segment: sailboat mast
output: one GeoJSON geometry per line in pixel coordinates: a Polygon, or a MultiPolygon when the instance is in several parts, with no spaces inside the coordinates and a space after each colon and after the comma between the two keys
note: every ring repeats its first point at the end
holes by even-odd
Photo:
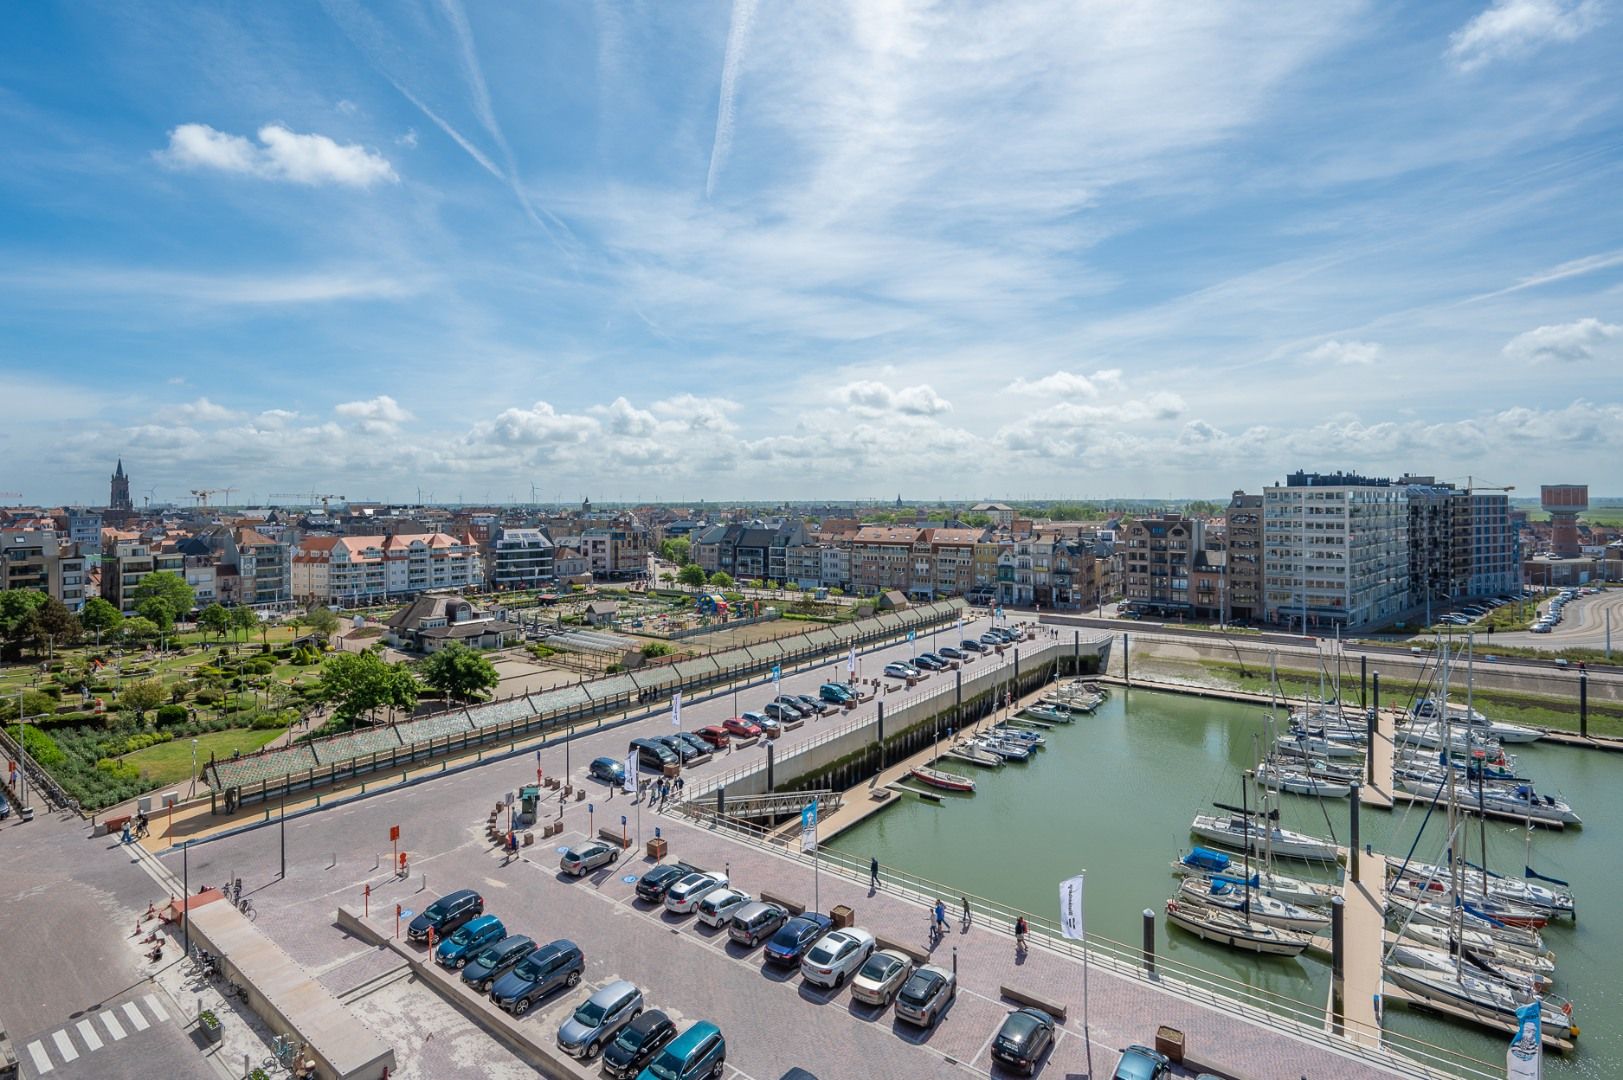
{"type": "MultiPolygon", "coordinates": [[[[1486,835],[1485,790],[1485,773],[1487,760],[1485,751],[1482,765],[1477,770],[1479,837],[1480,857],[1483,874],[1482,895],[1485,901],[1487,895],[1488,854],[1486,835]]],[[[1468,633],[1467,640],[1468,673],[1466,702],[1467,764],[1468,769],[1474,760],[1472,734],[1477,730],[1474,721],[1474,631],[1468,633]]],[[[1486,752],[1487,732],[1483,737],[1486,752]]]]}
{"type": "Polygon", "coordinates": [[[1463,923],[1464,908],[1459,868],[1460,853],[1455,846],[1460,840],[1457,834],[1458,806],[1454,778],[1455,772],[1451,765],[1452,739],[1452,722],[1449,707],[1449,659],[1447,640],[1442,643],[1442,741],[1448,809],[1448,841],[1445,849],[1449,862],[1450,885],[1453,902],[1454,935],[1451,944],[1455,962],[1454,967],[1457,981],[1463,977],[1462,965],[1463,923]]]}
{"type": "MultiPolygon", "coordinates": [[[[1250,919],[1250,883],[1251,873],[1249,857],[1250,846],[1249,833],[1249,814],[1248,785],[1253,773],[1248,771],[1243,775],[1242,782],[1243,860],[1243,884],[1244,890],[1242,911],[1248,923],[1250,919]]],[[[1268,825],[1265,820],[1264,827],[1268,825]]]]}

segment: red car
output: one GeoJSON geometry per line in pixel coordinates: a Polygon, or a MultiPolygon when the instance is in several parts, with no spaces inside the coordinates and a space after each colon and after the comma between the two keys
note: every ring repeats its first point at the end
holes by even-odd
{"type": "Polygon", "coordinates": [[[720,725],[710,725],[698,729],[695,733],[699,738],[716,749],[722,749],[728,746],[730,739],[728,732],[720,725]]]}
{"type": "Polygon", "coordinates": [[[741,717],[734,717],[727,720],[721,725],[724,730],[731,735],[743,738],[758,737],[762,734],[761,728],[756,724],[741,717]]]}

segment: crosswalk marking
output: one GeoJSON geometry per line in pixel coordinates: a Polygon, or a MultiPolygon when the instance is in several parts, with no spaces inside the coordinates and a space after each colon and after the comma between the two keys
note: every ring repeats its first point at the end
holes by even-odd
{"type": "Polygon", "coordinates": [[[169,1019],[169,1015],[159,999],[152,993],[146,993],[143,999],[154,1018],[157,1022],[161,1023],[169,1019]]]}
{"type": "Polygon", "coordinates": [[[64,1030],[55,1031],[52,1036],[60,1055],[65,1063],[73,1061],[79,1056],[77,1048],[64,1030]]]}
{"type": "Polygon", "coordinates": [[[150,1024],[133,1001],[123,1003],[122,1008],[135,1030],[140,1031],[146,1030],[150,1024]]]}
{"type": "Polygon", "coordinates": [[[42,1074],[52,1071],[54,1067],[41,1041],[36,1040],[28,1045],[28,1050],[34,1062],[36,1070],[42,1074]]]}
{"type": "Polygon", "coordinates": [[[99,1050],[104,1044],[88,1019],[79,1021],[76,1026],[83,1040],[90,1051],[99,1050]]]}
{"type": "Polygon", "coordinates": [[[119,1022],[114,1012],[110,1011],[102,1014],[100,1018],[111,1036],[115,1041],[123,1039],[127,1034],[119,1022]]]}

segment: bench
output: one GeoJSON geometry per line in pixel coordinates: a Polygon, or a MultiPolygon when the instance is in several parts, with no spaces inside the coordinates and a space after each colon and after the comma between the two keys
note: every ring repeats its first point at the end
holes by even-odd
{"type": "Polygon", "coordinates": [[[1068,1008],[1062,1003],[1058,1003],[1005,985],[1000,987],[1000,996],[1018,1004],[1039,1008],[1061,1023],[1065,1021],[1068,1008]]]}
{"type": "Polygon", "coordinates": [[[598,828],[598,838],[605,842],[611,843],[623,850],[632,846],[632,841],[623,835],[621,829],[610,826],[606,826],[598,828]]]}
{"type": "Polygon", "coordinates": [[[786,720],[780,722],[783,730],[796,730],[803,726],[805,720],[786,720]]]}
{"type": "Polygon", "coordinates": [[[731,744],[736,748],[742,748],[752,746],[759,742],[761,736],[750,736],[746,737],[734,737],[731,744]]]}
{"type": "Polygon", "coordinates": [[[930,962],[931,958],[929,952],[880,936],[876,936],[876,948],[895,951],[910,958],[914,963],[920,965],[930,962]]]}
{"type": "Polygon", "coordinates": [[[777,904],[787,910],[792,915],[801,915],[806,910],[804,905],[765,891],[760,894],[760,899],[764,902],[777,904]]]}

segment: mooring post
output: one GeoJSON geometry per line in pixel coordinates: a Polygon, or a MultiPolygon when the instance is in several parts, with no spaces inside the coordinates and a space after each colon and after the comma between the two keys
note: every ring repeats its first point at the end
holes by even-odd
{"type": "Polygon", "coordinates": [[[1360,831],[1360,811],[1361,785],[1353,782],[1350,793],[1350,878],[1355,883],[1360,882],[1360,856],[1361,852],[1360,831]]]}
{"type": "Polygon", "coordinates": [[[718,820],[724,817],[725,799],[725,785],[717,787],[716,794],[716,806],[715,810],[718,820]]]}
{"type": "Polygon", "coordinates": [[[1153,976],[1155,972],[1155,913],[1153,909],[1145,908],[1142,913],[1143,943],[1143,960],[1145,969],[1148,974],[1153,976]]]}
{"type": "Polygon", "coordinates": [[[954,727],[959,730],[963,729],[962,716],[962,668],[954,671],[955,677],[955,694],[954,727]]]}
{"type": "Polygon", "coordinates": [[[1131,684],[1130,675],[1130,664],[1129,635],[1126,631],[1122,633],[1123,643],[1124,683],[1129,688],[1131,684]]]}
{"type": "Polygon", "coordinates": [[[1580,733],[1581,737],[1587,738],[1587,715],[1588,711],[1587,678],[1587,672],[1582,670],[1579,674],[1579,709],[1580,733]]]}
{"type": "Polygon", "coordinates": [[[1380,701],[1380,675],[1378,671],[1373,673],[1372,687],[1373,691],[1372,703],[1367,715],[1366,774],[1366,782],[1375,787],[1375,744],[1379,734],[1378,730],[1380,701]]]}
{"type": "Polygon", "coordinates": [[[1077,630],[1073,632],[1073,668],[1071,674],[1078,677],[1081,675],[1080,666],[1080,631],[1077,630]]]}
{"type": "Polygon", "coordinates": [[[767,779],[768,793],[773,793],[775,790],[774,767],[774,745],[770,740],[767,744],[767,779]]]}
{"type": "Polygon", "coordinates": [[[1332,952],[1332,971],[1336,994],[1340,996],[1342,992],[1344,981],[1344,919],[1345,901],[1343,897],[1338,895],[1332,899],[1331,906],[1332,952]]]}
{"type": "Polygon", "coordinates": [[[877,740],[880,746],[882,755],[885,740],[884,727],[884,717],[885,713],[883,700],[877,703],[877,740]]]}
{"type": "Polygon", "coordinates": [[[1367,698],[1367,655],[1360,655],[1360,702],[1361,706],[1366,704],[1367,698]]]}

